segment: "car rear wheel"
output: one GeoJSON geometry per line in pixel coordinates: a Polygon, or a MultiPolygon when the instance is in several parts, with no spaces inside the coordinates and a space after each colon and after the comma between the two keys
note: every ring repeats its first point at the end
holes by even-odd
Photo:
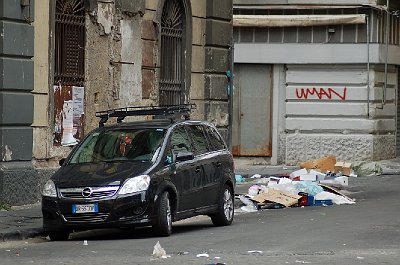
{"type": "Polygon", "coordinates": [[[220,196],[220,199],[217,213],[214,214],[210,216],[212,221],[214,225],[219,226],[224,226],[229,225],[232,223],[234,215],[234,206],[233,193],[232,188],[227,185],[225,185],[223,190],[220,196]]]}
{"type": "Polygon", "coordinates": [[[70,235],[70,231],[67,231],[63,230],[61,231],[55,231],[49,232],[49,237],[51,241],[64,241],[68,240],[68,239],[70,235]]]}
{"type": "Polygon", "coordinates": [[[153,226],[154,232],[155,230],[156,235],[161,236],[167,236],[171,235],[172,231],[172,222],[171,205],[168,192],[163,192],[161,196],[160,197],[157,209],[157,218],[156,222],[153,226]]]}

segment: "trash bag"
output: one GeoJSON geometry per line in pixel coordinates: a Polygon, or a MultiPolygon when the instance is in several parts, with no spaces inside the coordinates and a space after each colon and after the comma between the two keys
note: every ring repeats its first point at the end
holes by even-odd
{"type": "Polygon", "coordinates": [[[357,162],[352,164],[352,169],[357,176],[377,176],[382,175],[383,171],[383,170],[380,164],[375,162],[357,162]]]}
{"type": "Polygon", "coordinates": [[[269,183],[268,186],[268,188],[272,188],[273,189],[283,191],[290,193],[294,195],[297,195],[302,190],[298,190],[295,184],[296,182],[291,182],[293,183],[281,184],[269,183]]]}
{"type": "Polygon", "coordinates": [[[246,181],[244,177],[241,175],[235,175],[236,184],[237,183],[241,183],[246,181]]]}
{"type": "Polygon", "coordinates": [[[300,192],[303,192],[311,195],[314,196],[319,193],[323,191],[323,188],[316,184],[316,183],[308,181],[299,181],[295,183],[295,184],[296,189],[300,192]]]}

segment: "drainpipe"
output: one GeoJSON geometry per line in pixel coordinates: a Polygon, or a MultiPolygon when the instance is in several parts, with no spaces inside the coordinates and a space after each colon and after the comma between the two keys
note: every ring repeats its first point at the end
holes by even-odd
{"type": "Polygon", "coordinates": [[[367,114],[369,118],[370,116],[370,29],[369,20],[369,16],[366,16],[367,28],[367,67],[367,114]]]}
{"type": "Polygon", "coordinates": [[[227,74],[228,82],[227,88],[228,102],[228,120],[229,124],[228,131],[228,144],[229,150],[233,151],[232,150],[232,148],[233,142],[232,144],[233,118],[233,82],[234,76],[233,72],[234,64],[234,43],[233,36],[231,40],[230,55],[230,62],[229,69],[226,74],[227,74]]]}
{"type": "Polygon", "coordinates": [[[386,97],[388,78],[388,60],[389,42],[389,32],[390,26],[389,24],[390,20],[389,4],[390,0],[387,0],[386,13],[386,31],[385,35],[386,47],[385,69],[385,79],[382,97],[382,109],[386,102],[386,97]]]}

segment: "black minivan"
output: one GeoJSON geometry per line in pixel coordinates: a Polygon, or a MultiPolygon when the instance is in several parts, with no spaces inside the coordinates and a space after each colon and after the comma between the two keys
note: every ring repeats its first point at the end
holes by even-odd
{"type": "Polygon", "coordinates": [[[97,114],[101,119],[99,127],[87,135],[73,150],[65,160],[60,161],[61,167],[43,187],[42,197],[43,228],[49,233],[50,240],[66,240],[72,231],[112,227],[152,226],[156,235],[169,236],[172,231],[172,222],[198,215],[209,215],[213,223],[220,226],[232,224],[234,213],[234,192],[235,182],[232,156],[217,129],[209,122],[188,120],[186,113],[183,120],[175,117],[191,110],[187,105],[166,107],[128,108],[109,110],[97,114]],[[154,115],[154,120],[121,123],[125,116],[154,115]],[[118,123],[106,126],[103,125],[111,117],[118,117],[118,123]]]}

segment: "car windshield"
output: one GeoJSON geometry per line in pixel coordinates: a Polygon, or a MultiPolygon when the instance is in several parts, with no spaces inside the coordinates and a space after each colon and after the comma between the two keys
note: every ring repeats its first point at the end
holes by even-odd
{"type": "Polygon", "coordinates": [[[105,162],[109,162],[125,160],[138,161],[153,161],[157,158],[163,138],[166,130],[162,129],[150,128],[152,129],[132,129],[110,130],[99,132],[95,132],[88,136],[82,144],[78,148],[71,159],[70,163],[73,164],[88,163],[105,162]]]}

